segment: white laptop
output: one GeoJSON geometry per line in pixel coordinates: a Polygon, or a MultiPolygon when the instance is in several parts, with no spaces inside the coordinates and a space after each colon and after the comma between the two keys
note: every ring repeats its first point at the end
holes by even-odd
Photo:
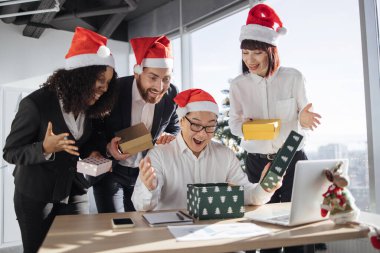
{"type": "Polygon", "coordinates": [[[298,161],[295,168],[295,172],[291,202],[282,209],[281,210],[277,209],[273,210],[266,205],[262,206],[256,210],[245,214],[246,218],[257,221],[287,226],[294,226],[319,221],[325,219],[320,213],[320,206],[323,200],[323,195],[331,183],[326,178],[323,171],[328,168],[333,168],[339,161],[343,161],[343,173],[347,175],[348,167],[348,159],[334,159],[332,160],[314,160],[298,161]]]}

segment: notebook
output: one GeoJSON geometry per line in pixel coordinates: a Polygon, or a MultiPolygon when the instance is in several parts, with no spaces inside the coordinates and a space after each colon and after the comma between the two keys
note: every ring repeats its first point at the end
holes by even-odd
{"type": "Polygon", "coordinates": [[[326,178],[323,171],[326,169],[336,166],[339,161],[343,161],[343,173],[347,174],[348,168],[348,159],[333,159],[331,160],[314,160],[298,161],[296,165],[294,179],[292,196],[290,205],[286,208],[279,210],[274,210],[271,212],[259,212],[261,213],[250,212],[246,213],[245,217],[252,220],[286,226],[292,226],[304,224],[327,219],[327,217],[322,217],[320,213],[320,206],[323,200],[323,194],[328,188],[331,183],[326,178]]]}
{"type": "Polygon", "coordinates": [[[147,213],[143,214],[143,217],[147,222],[149,226],[154,227],[173,225],[180,225],[193,224],[193,218],[190,216],[181,211],[171,211],[167,212],[157,212],[147,213]]]}

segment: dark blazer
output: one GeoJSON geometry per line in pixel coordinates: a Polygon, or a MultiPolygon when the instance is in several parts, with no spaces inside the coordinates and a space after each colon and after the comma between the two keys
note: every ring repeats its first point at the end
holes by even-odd
{"type": "MultiPolygon", "coordinates": [[[[117,82],[118,98],[111,112],[111,114],[102,121],[97,120],[94,124],[97,130],[92,139],[92,143],[98,147],[96,149],[105,155],[106,144],[115,136],[115,132],[131,126],[132,96],[132,87],[134,79],[134,75],[125,77],[119,78],[117,82]]],[[[151,132],[154,143],[163,131],[169,133],[176,135],[179,131],[179,120],[176,112],[177,106],[172,99],[177,95],[178,91],[174,85],[171,83],[167,92],[162,98],[160,102],[155,105],[154,115],[151,132]]]]}
{"type": "MultiPolygon", "coordinates": [[[[65,203],[73,190],[78,194],[84,194],[89,185],[82,174],[76,173],[76,165],[78,157],[63,151],[55,153],[48,161],[44,158],[42,145],[45,135],[48,123],[51,120],[53,128],[53,133],[58,134],[66,132],[70,134],[69,139],[75,140],[71,134],[64,120],[56,93],[50,91],[45,88],[41,88],[23,99],[20,103],[18,111],[12,123],[10,134],[7,137],[5,146],[3,150],[3,158],[8,162],[16,165],[13,174],[15,178],[15,189],[25,195],[36,200],[47,202],[61,202],[65,203]]],[[[92,128],[90,120],[86,119],[82,137],[76,141],[80,153],[83,145],[91,135],[92,128]]]]}

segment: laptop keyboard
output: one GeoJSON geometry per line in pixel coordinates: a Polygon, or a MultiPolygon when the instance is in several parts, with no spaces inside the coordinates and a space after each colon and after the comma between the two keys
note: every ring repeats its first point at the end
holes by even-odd
{"type": "Polygon", "coordinates": [[[289,222],[290,214],[285,214],[287,215],[283,215],[270,218],[270,220],[275,221],[281,222],[286,223],[284,222],[289,222]]]}

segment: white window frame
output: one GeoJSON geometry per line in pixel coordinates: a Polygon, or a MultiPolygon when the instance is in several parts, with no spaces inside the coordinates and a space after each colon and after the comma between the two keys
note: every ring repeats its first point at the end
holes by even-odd
{"type": "Polygon", "coordinates": [[[374,0],[358,0],[360,16],[362,43],[363,67],[364,81],[367,129],[368,157],[369,177],[370,209],[371,212],[380,213],[380,92],[379,39],[377,10],[376,1],[374,0]]]}

